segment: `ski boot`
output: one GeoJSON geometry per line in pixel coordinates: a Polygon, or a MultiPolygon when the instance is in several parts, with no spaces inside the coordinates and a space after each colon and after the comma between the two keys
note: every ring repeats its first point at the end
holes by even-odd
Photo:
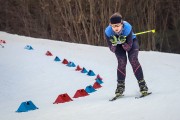
{"type": "Polygon", "coordinates": [[[115,92],[116,96],[123,96],[123,92],[125,91],[125,85],[124,81],[122,82],[118,82],[117,87],[115,92]]]}
{"type": "Polygon", "coordinates": [[[139,80],[138,83],[139,83],[140,91],[142,96],[147,96],[148,94],[148,88],[146,84],[145,80],[139,80]]]}
{"type": "Polygon", "coordinates": [[[118,82],[116,91],[115,92],[115,97],[114,97],[108,101],[113,101],[123,96],[124,96],[123,93],[125,89],[125,84],[123,80],[122,82],[118,82]]]}

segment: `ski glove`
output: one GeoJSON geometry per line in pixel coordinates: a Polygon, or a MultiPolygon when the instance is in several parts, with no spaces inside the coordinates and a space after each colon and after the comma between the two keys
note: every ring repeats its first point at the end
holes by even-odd
{"type": "Polygon", "coordinates": [[[118,38],[116,36],[112,35],[110,41],[112,44],[112,46],[116,46],[118,41],[118,38]]]}
{"type": "Polygon", "coordinates": [[[118,43],[123,44],[124,44],[126,40],[126,36],[121,36],[117,37],[113,35],[112,35],[110,40],[112,44],[112,46],[116,46],[118,43]]]}
{"type": "Polygon", "coordinates": [[[118,42],[119,40],[121,44],[124,44],[126,41],[126,36],[119,36],[118,38],[118,42]]]}

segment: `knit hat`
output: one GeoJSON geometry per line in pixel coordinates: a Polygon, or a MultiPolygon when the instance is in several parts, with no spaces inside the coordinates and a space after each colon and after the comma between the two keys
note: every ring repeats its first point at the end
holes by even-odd
{"type": "Polygon", "coordinates": [[[113,24],[121,23],[122,19],[120,16],[114,16],[110,18],[110,23],[113,24]]]}

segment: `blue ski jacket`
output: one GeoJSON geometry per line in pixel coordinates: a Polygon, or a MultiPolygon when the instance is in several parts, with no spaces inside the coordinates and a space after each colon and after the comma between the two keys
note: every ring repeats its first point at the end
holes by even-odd
{"type": "Polygon", "coordinates": [[[118,34],[113,31],[112,26],[109,25],[105,30],[105,36],[109,47],[112,52],[116,52],[115,51],[116,46],[112,46],[112,43],[110,42],[111,36],[115,35],[116,37],[121,36],[126,36],[126,41],[122,46],[121,43],[116,43],[119,44],[125,49],[123,50],[129,51],[131,48],[133,43],[133,39],[137,38],[135,37],[137,36],[133,33],[132,28],[132,27],[127,21],[123,21],[123,27],[121,33],[118,34]]]}

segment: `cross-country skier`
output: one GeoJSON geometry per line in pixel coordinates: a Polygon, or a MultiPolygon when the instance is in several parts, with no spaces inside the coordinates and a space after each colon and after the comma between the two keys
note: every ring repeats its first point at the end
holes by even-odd
{"type": "Polygon", "coordinates": [[[138,58],[139,46],[138,41],[136,37],[133,32],[132,27],[127,21],[122,20],[122,16],[118,13],[114,13],[110,18],[110,22],[106,29],[105,30],[105,34],[107,41],[109,47],[112,52],[116,55],[118,63],[117,72],[117,88],[115,92],[116,96],[121,96],[125,90],[125,83],[126,71],[127,57],[128,55],[128,58],[134,72],[136,78],[138,82],[141,94],[145,97],[148,93],[148,88],[144,79],[142,68],[139,62],[138,58]],[[126,57],[126,52],[127,54],[127,56],[126,57]]]}

